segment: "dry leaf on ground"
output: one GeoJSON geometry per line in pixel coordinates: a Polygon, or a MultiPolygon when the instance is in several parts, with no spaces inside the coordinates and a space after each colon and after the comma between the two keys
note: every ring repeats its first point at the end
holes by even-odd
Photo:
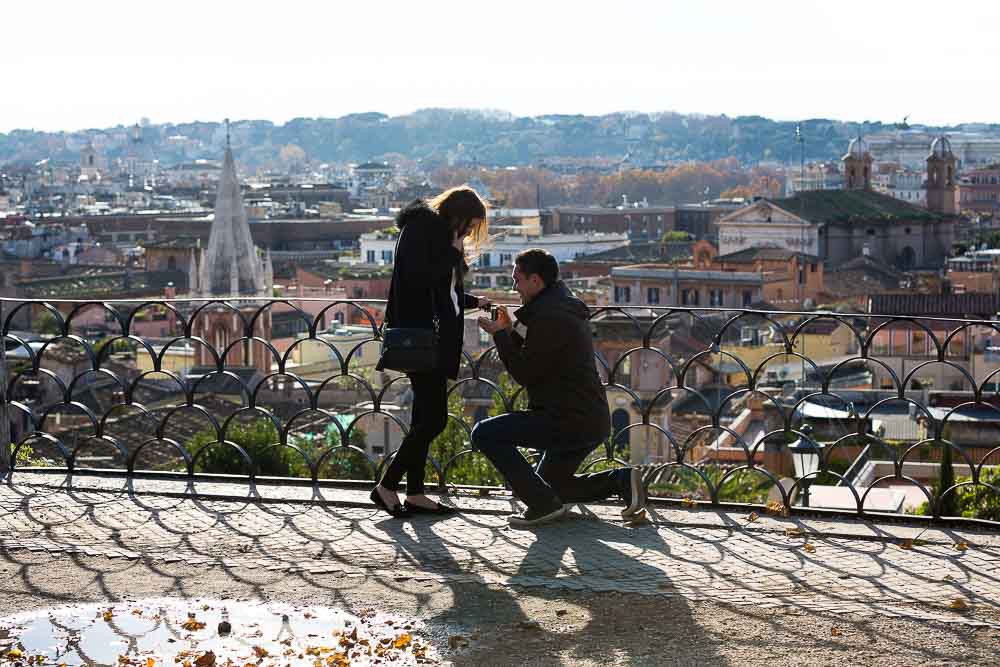
{"type": "Polygon", "coordinates": [[[966,610],[969,606],[967,602],[961,597],[956,597],[958,598],[953,599],[949,605],[950,608],[954,610],[966,610]]]}
{"type": "Polygon", "coordinates": [[[188,618],[181,626],[184,630],[191,631],[195,631],[200,630],[205,628],[205,623],[197,620],[192,614],[188,618]]]}
{"type": "Polygon", "coordinates": [[[966,551],[970,548],[967,542],[962,541],[954,544],[953,548],[958,551],[966,551]]]}
{"type": "Polygon", "coordinates": [[[411,642],[411,635],[407,633],[404,633],[397,638],[393,644],[395,648],[400,649],[407,647],[411,642]]]}
{"type": "Polygon", "coordinates": [[[759,519],[759,515],[755,512],[751,512],[748,516],[747,518],[748,522],[754,522],[758,520],[759,519]]]}
{"type": "Polygon", "coordinates": [[[786,528],[784,532],[786,537],[800,537],[804,534],[801,529],[797,527],[790,528],[786,528]]]}
{"type": "Polygon", "coordinates": [[[803,543],[803,548],[806,552],[811,553],[815,552],[815,546],[810,543],[805,543],[804,545],[803,543]]]}
{"type": "Polygon", "coordinates": [[[682,506],[688,508],[692,508],[697,507],[697,503],[693,500],[689,498],[683,498],[681,501],[682,506]]]}
{"type": "Polygon", "coordinates": [[[907,538],[900,542],[898,546],[902,549],[909,550],[913,548],[914,544],[914,539],[907,538]]]}
{"type": "Polygon", "coordinates": [[[198,657],[195,661],[195,667],[214,667],[216,661],[216,657],[213,651],[207,651],[207,652],[198,657]]]}
{"type": "Polygon", "coordinates": [[[782,516],[788,516],[789,512],[788,508],[782,503],[777,501],[771,501],[766,504],[766,509],[769,513],[782,516]]]}
{"type": "Polygon", "coordinates": [[[832,627],[831,630],[831,636],[837,637],[842,636],[842,631],[836,627],[832,627]]]}

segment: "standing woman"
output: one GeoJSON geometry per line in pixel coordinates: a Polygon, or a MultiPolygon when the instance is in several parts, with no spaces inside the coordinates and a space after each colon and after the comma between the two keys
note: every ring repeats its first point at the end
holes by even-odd
{"type": "Polygon", "coordinates": [[[476,254],[488,235],[487,205],[471,187],[461,186],[449,189],[430,201],[417,200],[402,210],[396,220],[399,231],[385,321],[393,327],[431,328],[435,314],[439,319],[437,368],[427,373],[407,373],[413,392],[411,426],[399,449],[371,494],[371,501],[393,516],[416,513],[446,514],[453,509],[424,496],[424,475],[430,444],[447,424],[447,378],[457,379],[462,349],[464,327],[463,308],[489,308],[489,301],[463,292],[463,279],[468,270],[466,246],[476,254]],[[401,504],[396,492],[405,474],[407,494],[405,504],[401,504]]]}

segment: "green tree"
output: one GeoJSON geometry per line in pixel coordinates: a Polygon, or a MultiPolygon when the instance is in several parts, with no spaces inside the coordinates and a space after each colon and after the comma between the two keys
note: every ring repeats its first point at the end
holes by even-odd
{"type": "MultiPolygon", "coordinates": [[[[247,454],[258,475],[281,476],[290,476],[292,465],[291,456],[298,456],[295,452],[285,447],[268,448],[279,441],[277,430],[269,420],[259,419],[247,424],[231,424],[226,435],[227,440],[240,446],[247,454]]],[[[196,472],[224,474],[248,474],[250,470],[246,462],[237,450],[227,444],[217,442],[215,433],[211,430],[205,430],[195,434],[190,441],[189,450],[194,454],[208,446],[196,464],[196,472]]]]}
{"type": "MultiPolygon", "coordinates": [[[[334,479],[368,480],[374,478],[375,469],[360,453],[346,449],[332,451],[324,460],[318,472],[320,478],[334,479]]],[[[290,441],[308,454],[315,464],[327,449],[341,446],[342,440],[339,429],[331,423],[323,433],[314,433],[294,434],[290,441]]],[[[348,435],[348,445],[366,451],[366,433],[356,424],[348,435]]],[[[309,476],[310,472],[303,458],[292,452],[296,462],[292,467],[293,474],[300,477],[309,476]]]]}
{"type": "MultiPolygon", "coordinates": [[[[231,425],[227,434],[227,440],[242,447],[256,466],[257,475],[309,478],[311,474],[309,466],[301,455],[289,447],[270,447],[279,442],[278,434],[272,422],[262,418],[249,423],[231,425]]],[[[249,470],[242,456],[230,445],[216,442],[215,432],[205,429],[194,436],[189,445],[189,451],[195,453],[207,445],[209,449],[200,457],[196,466],[196,472],[224,474],[248,474],[249,470]]],[[[320,470],[320,477],[336,479],[372,479],[373,471],[368,463],[356,452],[335,453],[326,458],[320,470]]],[[[332,425],[322,434],[292,434],[289,441],[305,452],[315,463],[326,449],[341,445],[339,430],[332,425]]],[[[366,446],[366,434],[356,425],[349,435],[349,444],[363,450],[366,446]]]]}
{"type": "Polygon", "coordinates": [[[684,231],[672,230],[664,233],[661,239],[661,243],[680,242],[685,242],[690,240],[694,237],[689,233],[684,231]]]}
{"type": "MultiPolygon", "coordinates": [[[[949,495],[954,498],[955,508],[947,512],[941,511],[941,516],[956,516],[994,521],[1000,521],[1000,493],[984,485],[988,484],[1000,489],[1000,469],[984,470],[980,478],[980,484],[963,486],[958,488],[949,495]]],[[[930,514],[929,503],[925,502],[915,510],[917,514],[926,515],[930,514]]],[[[957,481],[962,483],[971,481],[971,478],[961,477],[957,481]]],[[[934,488],[934,492],[939,492],[938,488],[934,488]]]]}
{"type": "MultiPolygon", "coordinates": [[[[939,478],[936,493],[940,494],[955,484],[955,477],[953,465],[952,449],[949,444],[941,442],[942,455],[939,478]]],[[[948,494],[940,500],[939,515],[944,516],[959,516],[959,505],[957,492],[953,492],[948,494]]]]}
{"type": "MultiPolygon", "coordinates": [[[[707,464],[699,468],[714,487],[718,488],[718,498],[720,502],[754,503],[758,504],[766,502],[769,490],[773,485],[771,481],[761,473],[745,470],[732,474],[720,487],[719,482],[727,471],[716,464],[707,464]]],[[[663,478],[649,488],[650,495],[699,499],[706,500],[710,499],[709,488],[701,476],[689,469],[674,468],[668,470],[663,478]]]]}
{"type": "Polygon", "coordinates": [[[51,335],[57,335],[61,333],[61,326],[59,321],[53,313],[47,309],[41,311],[36,320],[33,328],[37,333],[51,335]]]}
{"type": "MultiPolygon", "coordinates": [[[[456,459],[448,469],[446,475],[447,484],[487,486],[503,485],[503,480],[492,465],[482,454],[469,452],[471,444],[467,430],[453,418],[449,418],[446,428],[431,444],[430,455],[443,468],[459,454],[465,452],[460,458],[456,459]]],[[[464,421],[464,401],[457,391],[448,396],[448,413],[464,421]]],[[[427,481],[438,479],[436,472],[428,459],[426,474],[427,481]]]]}

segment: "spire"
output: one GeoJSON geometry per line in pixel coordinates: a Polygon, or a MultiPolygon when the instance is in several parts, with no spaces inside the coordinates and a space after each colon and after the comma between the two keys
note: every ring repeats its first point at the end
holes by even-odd
{"type": "Polygon", "coordinates": [[[225,118],[226,136],[226,149],[228,152],[231,148],[230,135],[230,122],[229,118],[225,118]]]}
{"type": "Polygon", "coordinates": [[[207,252],[203,264],[205,278],[200,285],[202,292],[207,296],[257,295],[261,293],[263,280],[262,269],[252,238],[246,215],[231,149],[226,147],[207,252]],[[232,275],[236,275],[236,288],[233,287],[232,275]]]}

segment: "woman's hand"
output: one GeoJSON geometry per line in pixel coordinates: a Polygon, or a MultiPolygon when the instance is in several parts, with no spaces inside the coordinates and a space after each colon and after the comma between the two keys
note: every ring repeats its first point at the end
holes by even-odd
{"type": "Polygon", "coordinates": [[[482,310],[488,310],[492,305],[491,300],[485,297],[478,297],[477,307],[482,310]]]}
{"type": "Polygon", "coordinates": [[[464,255],[465,250],[464,247],[464,243],[465,235],[461,235],[456,232],[453,238],[452,246],[456,248],[460,252],[464,255]]]}

